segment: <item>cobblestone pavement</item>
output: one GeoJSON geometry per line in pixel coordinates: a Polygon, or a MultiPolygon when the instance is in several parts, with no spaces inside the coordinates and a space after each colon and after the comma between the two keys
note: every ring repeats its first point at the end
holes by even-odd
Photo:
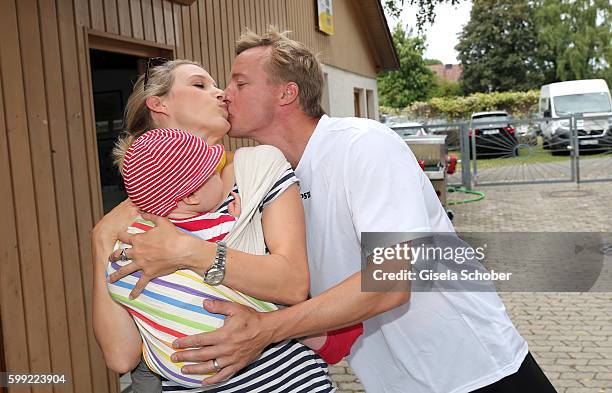
{"type": "MultiPolygon", "coordinates": [[[[612,292],[600,293],[500,293],[508,312],[516,327],[527,341],[534,356],[559,393],[612,393],[612,292]]],[[[486,198],[479,202],[450,206],[455,214],[454,224],[458,231],[540,231],[563,232],[581,231],[612,232],[612,182],[577,184],[559,184],[483,187],[478,190],[486,192],[486,198]]],[[[340,393],[364,392],[362,387],[346,362],[342,362],[330,369],[340,393]]],[[[603,275],[611,275],[610,260],[605,260],[603,275]]],[[[461,194],[449,194],[449,200],[457,200],[469,197],[461,194]]]]}

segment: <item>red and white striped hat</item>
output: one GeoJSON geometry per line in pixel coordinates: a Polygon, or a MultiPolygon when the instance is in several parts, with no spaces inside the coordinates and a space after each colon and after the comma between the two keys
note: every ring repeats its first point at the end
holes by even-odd
{"type": "Polygon", "coordinates": [[[213,173],[221,160],[224,152],[224,145],[216,145],[208,146],[202,138],[178,129],[155,129],[147,132],[135,140],[126,152],[123,164],[123,176],[126,190],[130,199],[143,211],[161,216],[166,216],[177,207],[177,203],[201,187],[213,173]]]}

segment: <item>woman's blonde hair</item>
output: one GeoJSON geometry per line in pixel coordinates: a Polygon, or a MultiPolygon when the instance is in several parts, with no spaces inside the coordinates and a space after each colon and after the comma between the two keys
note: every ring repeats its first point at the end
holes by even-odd
{"type": "Polygon", "coordinates": [[[140,75],[135,84],[132,93],[127,102],[124,115],[124,130],[118,139],[112,152],[114,164],[122,171],[122,165],[125,154],[134,140],[147,131],[157,127],[152,118],[150,111],[146,105],[147,98],[154,96],[162,96],[168,94],[174,83],[174,77],[173,72],[178,66],[185,65],[194,65],[203,68],[202,64],[190,60],[176,59],[154,67],[150,68],[148,72],[147,84],[144,86],[145,75],[140,75]]]}
{"type": "Polygon", "coordinates": [[[239,55],[250,48],[263,47],[270,48],[270,55],[267,65],[268,76],[272,82],[278,83],[295,82],[299,88],[298,98],[301,108],[308,116],[316,118],[320,117],[325,113],[321,106],[321,100],[324,82],[323,72],[316,55],[311,52],[305,45],[288,37],[289,31],[279,32],[274,26],[270,26],[266,34],[260,35],[247,29],[237,41],[235,53],[239,55]]]}

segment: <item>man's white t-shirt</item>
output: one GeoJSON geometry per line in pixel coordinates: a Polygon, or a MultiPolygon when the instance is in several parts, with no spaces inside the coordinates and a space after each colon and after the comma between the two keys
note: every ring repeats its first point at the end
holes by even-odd
{"type": "MultiPolygon", "coordinates": [[[[395,132],[372,120],[352,118],[331,118],[324,115],[320,120],[296,169],[305,210],[312,296],[316,296],[361,269],[361,232],[455,232],[433,188],[408,147],[395,132]]],[[[498,295],[493,292],[413,292],[407,304],[364,321],[364,335],[355,343],[348,360],[367,392],[455,393],[471,391],[489,385],[518,370],[528,351],[527,344],[513,326],[498,295]]]]}

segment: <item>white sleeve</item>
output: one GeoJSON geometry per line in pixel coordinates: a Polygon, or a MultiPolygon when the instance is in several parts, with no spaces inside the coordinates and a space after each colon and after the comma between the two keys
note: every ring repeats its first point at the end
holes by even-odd
{"type": "MultiPolygon", "coordinates": [[[[427,180],[413,154],[405,143],[392,135],[381,132],[364,132],[352,141],[345,164],[346,191],[355,229],[361,239],[361,232],[431,232],[423,189],[423,182],[427,180]]],[[[404,241],[411,240],[407,237],[404,241]]]]}

